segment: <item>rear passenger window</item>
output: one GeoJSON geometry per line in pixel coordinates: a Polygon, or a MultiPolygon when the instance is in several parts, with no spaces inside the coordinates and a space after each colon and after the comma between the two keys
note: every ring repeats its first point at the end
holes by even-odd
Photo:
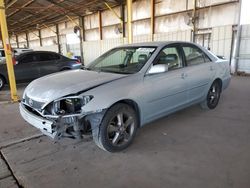
{"type": "Polygon", "coordinates": [[[22,58],[21,58],[19,62],[22,63],[29,63],[37,61],[37,57],[33,54],[28,54],[26,55],[22,58]]]}
{"type": "Polygon", "coordinates": [[[52,60],[59,60],[60,58],[61,57],[57,54],[53,54],[55,53],[51,54],[52,56],[52,60]]]}
{"type": "Polygon", "coordinates": [[[210,62],[210,60],[204,52],[198,48],[194,46],[186,46],[188,47],[183,47],[184,52],[186,60],[188,66],[197,65],[207,62],[210,62]]]}
{"type": "Polygon", "coordinates": [[[40,61],[49,61],[56,60],[60,59],[60,56],[56,54],[52,53],[41,53],[40,56],[40,61]]]}

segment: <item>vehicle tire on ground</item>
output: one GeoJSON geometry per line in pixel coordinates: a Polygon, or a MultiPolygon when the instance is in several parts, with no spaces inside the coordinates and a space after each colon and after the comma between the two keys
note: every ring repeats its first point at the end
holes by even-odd
{"type": "Polygon", "coordinates": [[[220,81],[214,81],[209,90],[205,101],[201,103],[201,107],[204,109],[212,109],[216,108],[217,104],[218,105],[220,97],[221,91],[221,86],[219,82],[220,81]]]}
{"type": "Polygon", "coordinates": [[[4,87],[5,83],[5,81],[4,77],[0,75],[0,90],[4,87]]]}
{"type": "Polygon", "coordinates": [[[62,69],[60,70],[62,71],[66,71],[71,70],[71,69],[67,67],[62,69]]]}
{"type": "Polygon", "coordinates": [[[102,149],[111,152],[116,152],[121,151],[128,147],[132,142],[136,134],[136,133],[138,126],[138,118],[133,108],[126,104],[120,103],[113,105],[109,110],[108,110],[103,118],[101,123],[99,127],[94,130],[92,130],[93,139],[97,145],[98,146],[102,149]]]}

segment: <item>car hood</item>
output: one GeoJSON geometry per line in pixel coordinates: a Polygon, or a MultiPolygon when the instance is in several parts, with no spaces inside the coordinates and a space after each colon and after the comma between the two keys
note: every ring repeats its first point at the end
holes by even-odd
{"type": "Polygon", "coordinates": [[[59,73],[49,75],[35,80],[29,84],[25,90],[24,95],[38,102],[47,103],[59,98],[72,94],[84,91],[92,88],[126,76],[127,75],[108,73],[91,71],[83,70],[74,70],[72,71],[67,71],[59,73]]]}

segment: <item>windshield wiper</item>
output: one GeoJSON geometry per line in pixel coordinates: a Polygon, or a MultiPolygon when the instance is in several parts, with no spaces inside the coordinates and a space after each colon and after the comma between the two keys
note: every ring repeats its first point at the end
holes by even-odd
{"type": "Polygon", "coordinates": [[[123,72],[111,70],[99,69],[99,72],[106,72],[110,73],[123,74],[132,74],[134,73],[124,72],[123,72]]]}

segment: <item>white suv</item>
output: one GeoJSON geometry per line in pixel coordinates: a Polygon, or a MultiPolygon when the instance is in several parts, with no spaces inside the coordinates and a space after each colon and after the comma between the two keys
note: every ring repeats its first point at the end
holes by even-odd
{"type": "MultiPolygon", "coordinates": [[[[13,48],[12,51],[15,57],[16,56],[17,56],[23,53],[33,51],[32,49],[24,48],[13,48]]],[[[0,48],[0,63],[4,61],[5,59],[5,54],[4,49],[0,48]]]]}

